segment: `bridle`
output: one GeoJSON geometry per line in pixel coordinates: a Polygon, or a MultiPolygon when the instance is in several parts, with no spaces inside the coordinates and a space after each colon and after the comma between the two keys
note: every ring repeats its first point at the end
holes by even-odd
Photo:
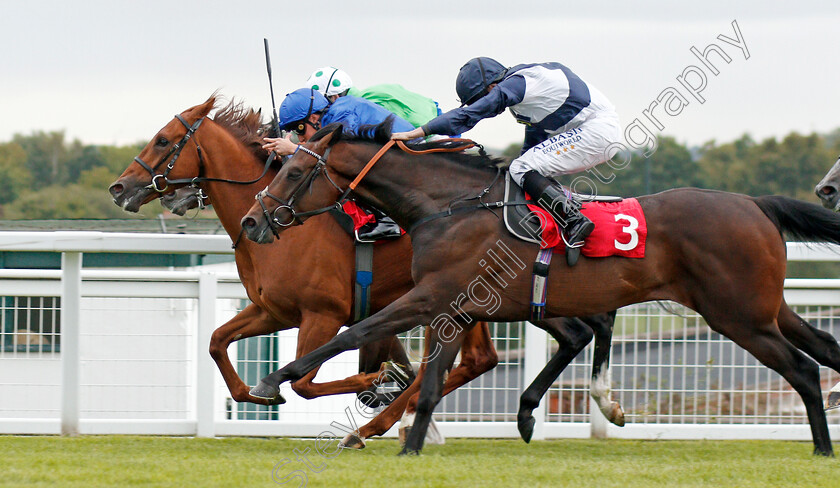
{"type": "Polygon", "coordinates": [[[270,152],[260,176],[250,181],[242,181],[218,178],[198,176],[189,178],[177,179],[169,179],[168,176],[174,167],[175,163],[189,140],[194,139],[199,160],[199,167],[203,168],[205,164],[201,147],[194,136],[201,125],[205,117],[200,118],[191,126],[181,114],[173,116],[188,130],[182,139],[172,147],[156,166],[152,167],[138,156],[134,158],[135,162],[148,171],[152,177],[151,183],[143,188],[153,190],[162,194],[172,185],[188,184],[199,191],[199,202],[207,198],[197,184],[204,182],[219,182],[248,185],[258,182],[266,175],[271,164],[276,158],[276,153],[270,152]],[[165,163],[169,158],[169,160],[163,173],[157,173],[157,169],[165,163]]]}
{"type": "Polygon", "coordinates": [[[352,189],[343,190],[329,175],[326,169],[330,147],[323,156],[303,146],[299,146],[298,150],[316,158],[317,162],[302,180],[295,186],[288,200],[284,200],[268,192],[268,186],[254,196],[259,203],[268,224],[275,236],[279,237],[278,227],[288,227],[294,225],[299,225],[303,223],[302,217],[309,217],[321,214],[341,207],[352,189]],[[330,183],[341,195],[335,203],[326,207],[304,212],[297,212],[293,206],[296,200],[301,193],[311,188],[315,179],[322,173],[330,183]],[[280,205],[270,212],[265,203],[264,198],[268,198],[277,202],[280,205]],[[282,209],[287,210],[290,215],[287,221],[278,219],[277,212],[282,209]]]}
{"type": "Polygon", "coordinates": [[[407,147],[403,141],[389,140],[369,161],[346,189],[342,189],[332,178],[327,171],[327,160],[331,147],[322,156],[303,146],[299,146],[299,150],[315,158],[317,162],[308,173],[293,190],[288,200],[284,200],[268,192],[268,186],[257,194],[255,198],[259,203],[269,227],[276,237],[279,237],[279,227],[286,227],[303,224],[302,217],[310,217],[341,208],[359,183],[387,151],[396,144],[403,151],[413,154],[423,154],[435,152],[455,152],[478,146],[483,151],[482,146],[468,139],[452,139],[451,142],[463,144],[456,147],[436,148],[418,151],[407,147]],[[315,180],[322,173],[329,182],[340,194],[339,198],[331,205],[309,211],[297,212],[293,206],[297,197],[310,188],[315,180]],[[269,211],[264,201],[266,197],[280,204],[273,211],[269,211]],[[282,209],[289,211],[289,218],[285,220],[278,219],[277,212],[282,209]]]}

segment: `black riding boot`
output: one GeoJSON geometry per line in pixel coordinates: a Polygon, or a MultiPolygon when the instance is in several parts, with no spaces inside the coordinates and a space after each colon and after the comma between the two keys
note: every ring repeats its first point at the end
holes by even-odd
{"type": "Polygon", "coordinates": [[[562,228],[562,235],[566,245],[566,257],[568,266],[573,266],[577,261],[580,255],[580,249],[583,245],[585,238],[594,230],[594,223],[580,212],[581,204],[566,196],[564,191],[558,184],[531,169],[523,177],[523,188],[532,198],[536,198],[537,203],[551,214],[562,228]]]}

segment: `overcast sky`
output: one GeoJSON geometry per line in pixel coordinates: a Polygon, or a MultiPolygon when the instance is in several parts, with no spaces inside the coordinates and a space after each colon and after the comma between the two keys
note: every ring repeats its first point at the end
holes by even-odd
{"type": "MultiPolygon", "coordinates": [[[[203,101],[216,90],[269,112],[271,105],[263,51],[263,37],[270,42],[277,106],[285,94],[302,86],[313,69],[330,64],[346,70],[359,87],[392,81],[437,100],[444,110],[457,107],[454,80],[460,66],[472,56],[491,56],[508,66],[520,63],[560,61],[613,101],[625,127],[638,118],[654,133],[664,133],[692,145],[715,139],[725,143],[747,132],[757,139],[798,132],[827,132],[840,126],[840,2],[803,0],[799,2],[710,0],[699,2],[648,1],[616,2],[501,1],[467,2],[428,0],[421,2],[326,0],[307,2],[193,0],[187,1],[44,0],[40,1],[0,1],[0,142],[8,141],[13,134],[60,130],[86,143],[119,144],[148,140],[175,114],[203,101]],[[660,131],[642,114],[669,86],[681,92],[689,102],[676,117],[663,114],[661,106],[651,111],[665,128],[660,131]],[[702,69],[707,79],[700,104],[676,79],[692,65],[702,69]],[[712,53],[710,59],[720,73],[715,76],[689,50],[693,46],[702,51],[714,42],[732,58],[729,65],[712,53]],[[740,49],[717,38],[720,34],[736,40],[732,22],[738,24],[750,58],[740,49]]],[[[522,140],[522,129],[508,113],[482,122],[466,135],[492,148],[522,140]]],[[[697,85],[700,75],[692,73],[686,80],[697,85]]]]}

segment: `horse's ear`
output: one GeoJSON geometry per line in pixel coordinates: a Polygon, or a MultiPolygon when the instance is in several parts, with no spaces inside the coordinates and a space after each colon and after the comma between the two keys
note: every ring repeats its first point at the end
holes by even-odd
{"type": "Polygon", "coordinates": [[[324,136],[320,138],[319,143],[322,147],[330,147],[337,143],[342,139],[344,126],[340,124],[331,124],[326,128],[330,130],[324,136]]]}
{"type": "Polygon", "coordinates": [[[202,104],[196,107],[198,111],[197,114],[197,118],[206,117],[209,113],[214,107],[218,98],[218,94],[214,93],[202,104]]]}

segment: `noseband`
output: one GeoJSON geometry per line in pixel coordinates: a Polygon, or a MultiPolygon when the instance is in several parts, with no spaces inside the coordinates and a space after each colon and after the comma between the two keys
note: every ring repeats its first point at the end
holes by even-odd
{"type": "MultiPolygon", "coordinates": [[[[167,178],[179,156],[185,146],[195,133],[203,121],[204,117],[198,119],[192,126],[179,114],[174,117],[181,122],[187,130],[183,138],[171,148],[168,154],[153,168],[137,156],[133,159],[151,174],[152,182],[145,189],[152,189],[160,193],[165,192],[168,188],[170,183],[175,183],[167,178]],[[155,171],[169,159],[170,159],[163,173],[159,174],[155,171]]],[[[200,147],[196,141],[196,146],[200,160],[202,157],[200,147]]]]}

